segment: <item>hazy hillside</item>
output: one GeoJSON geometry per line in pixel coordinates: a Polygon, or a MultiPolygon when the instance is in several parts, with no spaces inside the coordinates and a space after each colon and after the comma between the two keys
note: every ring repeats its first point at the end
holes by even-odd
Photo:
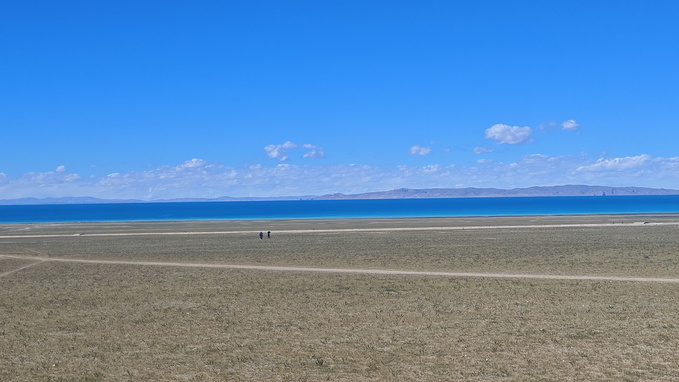
{"type": "Polygon", "coordinates": [[[230,197],[226,196],[218,198],[191,198],[147,201],[126,199],[101,199],[88,197],[41,198],[6,199],[0,200],[0,205],[59,204],[126,203],[163,202],[206,202],[229,201],[300,200],[325,200],[358,199],[440,198],[496,197],[562,196],[605,196],[628,195],[679,195],[679,190],[636,187],[614,187],[598,186],[566,185],[562,186],[536,187],[508,189],[484,188],[454,188],[412,189],[404,188],[388,191],[353,194],[343,194],[339,193],[319,196],[255,197],[230,197]]]}
{"type": "Polygon", "coordinates": [[[389,191],[344,195],[346,194],[334,194],[321,196],[313,198],[319,200],[346,199],[386,199],[409,198],[452,198],[475,197],[517,197],[540,196],[605,196],[628,195],[679,195],[679,190],[660,189],[637,187],[616,187],[573,185],[553,186],[507,189],[485,188],[458,188],[414,189],[403,188],[389,191]]]}

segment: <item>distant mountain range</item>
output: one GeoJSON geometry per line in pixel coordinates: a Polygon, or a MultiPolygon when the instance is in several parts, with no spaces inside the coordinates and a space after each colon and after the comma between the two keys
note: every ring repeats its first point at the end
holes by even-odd
{"type": "Polygon", "coordinates": [[[0,199],[0,205],[36,205],[59,204],[98,204],[121,203],[147,203],[152,202],[156,203],[185,202],[208,202],[231,201],[261,201],[313,199],[315,196],[295,196],[293,197],[230,197],[208,198],[181,198],[153,200],[125,199],[105,199],[90,197],[71,197],[49,198],[31,198],[9,199],[0,199]]]}
{"type": "Polygon", "coordinates": [[[389,191],[344,195],[346,194],[334,194],[320,196],[313,198],[319,200],[350,199],[389,199],[412,198],[459,198],[482,197],[526,197],[549,196],[607,196],[630,195],[679,195],[679,190],[636,187],[618,187],[570,185],[562,186],[540,186],[525,188],[504,189],[490,188],[445,188],[423,189],[413,189],[403,188],[389,191]]]}
{"type": "MultiPolygon", "coordinates": [[[[360,199],[397,199],[438,198],[502,197],[570,196],[609,196],[632,195],[679,195],[679,190],[637,187],[617,187],[574,185],[565,185],[563,186],[540,186],[525,188],[504,189],[490,188],[448,188],[414,189],[404,188],[387,191],[362,193],[358,194],[343,194],[339,193],[317,196],[292,196],[271,198],[257,197],[181,198],[176,199],[154,200],[150,202],[201,202],[234,201],[292,200],[337,200],[360,199]]],[[[90,197],[65,197],[61,198],[34,198],[6,199],[0,200],[0,205],[71,204],[122,203],[142,203],[150,201],[130,199],[102,199],[90,197]]]]}

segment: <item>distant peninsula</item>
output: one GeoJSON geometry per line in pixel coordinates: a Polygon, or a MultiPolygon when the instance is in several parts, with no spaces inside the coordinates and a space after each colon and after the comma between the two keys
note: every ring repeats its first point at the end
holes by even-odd
{"type": "Polygon", "coordinates": [[[671,189],[636,187],[618,187],[575,185],[563,185],[561,186],[539,186],[524,188],[503,189],[495,188],[437,188],[421,189],[401,188],[389,191],[372,192],[353,194],[345,194],[339,193],[316,196],[312,195],[302,196],[262,197],[231,197],[225,196],[217,198],[183,198],[156,200],[117,199],[103,199],[91,197],[35,198],[5,199],[0,199],[0,205],[33,205],[56,204],[94,204],[117,203],[136,203],[207,202],[242,201],[308,200],[341,200],[364,199],[411,199],[434,198],[463,198],[486,197],[532,197],[555,196],[612,196],[635,195],[679,195],[679,190],[671,189]]]}

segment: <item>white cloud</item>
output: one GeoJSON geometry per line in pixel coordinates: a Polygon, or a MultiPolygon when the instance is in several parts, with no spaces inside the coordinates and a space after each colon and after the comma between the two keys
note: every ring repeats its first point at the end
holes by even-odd
{"type": "Polygon", "coordinates": [[[179,169],[186,168],[196,168],[203,167],[207,165],[207,162],[203,160],[195,158],[192,159],[187,161],[176,167],[179,169]]]}
{"type": "Polygon", "coordinates": [[[288,159],[287,153],[287,149],[297,148],[297,144],[287,141],[281,145],[272,145],[274,144],[269,145],[264,148],[269,158],[277,159],[280,161],[284,161],[288,159]]]}
{"type": "Polygon", "coordinates": [[[66,170],[64,165],[61,165],[57,167],[55,171],[58,172],[65,172],[65,170],[66,170]]]}
{"type": "Polygon", "coordinates": [[[485,138],[494,140],[500,144],[518,144],[530,141],[532,130],[529,126],[522,127],[516,126],[511,126],[503,124],[496,124],[485,130],[485,138]]]}
{"type": "Polygon", "coordinates": [[[487,153],[494,152],[492,151],[494,150],[483,147],[478,146],[474,148],[474,153],[477,154],[487,153]]]}
{"type": "Polygon", "coordinates": [[[651,155],[643,154],[639,156],[608,159],[599,158],[595,164],[584,165],[577,168],[578,171],[611,171],[626,170],[643,166],[645,164],[651,160],[651,155]]]}
{"type": "Polygon", "coordinates": [[[573,119],[562,122],[561,125],[563,130],[571,131],[575,131],[579,129],[580,125],[574,120],[571,120],[573,119]]]}
{"type": "Polygon", "coordinates": [[[304,148],[308,150],[306,154],[303,155],[304,158],[318,159],[322,159],[325,158],[325,154],[323,149],[324,148],[309,144],[304,144],[303,147],[304,148]]]}
{"type": "Polygon", "coordinates": [[[530,163],[541,162],[547,160],[552,160],[557,157],[550,157],[546,155],[542,154],[529,154],[521,158],[521,161],[525,163],[530,163]]]}
{"type": "Polygon", "coordinates": [[[490,159],[480,159],[476,161],[478,162],[476,163],[481,164],[488,164],[494,162],[490,159]]]}
{"type": "Polygon", "coordinates": [[[410,148],[410,154],[413,155],[425,156],[431,153],[431,148],[429,147],[424,147],[417,145],[415,145],[410,148]]]}
{"type": "Polygon", "coordinates": [[[435,173],[440,171],[442,167],[439,165],[427,165],[422,168],[422,171],[426,173],[435,173]]]}
{"type": "Polygon", "coordinates": [[[80,187],[82,180],[79,174],[66,172],[65,168],[59,169],[63,166],[59,166],[55,171],[43,172],[29,172],[16,179],[12,179],[4,174],[0,174],[0,199],[4,199],[30,197],[49,197],[72,196],[81,196],[80,187]]]}
{"type": "Polygon", "coordinates": [[[660,157],[653,157],[647,154],[614,158],[600,158],[593,162],[580,164],[576,169],[577,176],[586,182],[612,186],[637,186],[679,189],[679,158],[675,157],[666,158],[660,157]]]}
{"type": "Polygon", "coordinates": [[[36,185],[47,186],[55,184],[78,181],[80,178],[79,174],[72,173],[66,173],[64,169],[51,172],[31,172],[23,175],[18,181],[28,184],[34,184],[36,185]]]}
{"type": "MultiPolygon", "coordinates": [[[[290,141],[288,141],[283,144],[279,145],[269,145],[264,148],[268,157],[270,158],[277,159],[282,162],[289,159],[288,150],[298,148],[298,145],[290,141]]],[[[302,155],[302,158],[317,159],[321,159],[325,158],[324,148],[310,144],[305,144],[301,146],[308,151],[302,155]]]]}

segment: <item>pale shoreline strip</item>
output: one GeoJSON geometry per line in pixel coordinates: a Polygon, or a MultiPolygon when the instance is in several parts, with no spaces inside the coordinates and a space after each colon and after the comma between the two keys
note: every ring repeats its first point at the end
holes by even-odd
{"type": "MultiPolygon", "coordinates": [[[[417,227],[365,228],[312,229],[280,230],[276,230],[276,234],[297,233],[340,233],[363,232],[408,231],[445,231],[468,230],[503,229],[533,229],[556,228],[585,228],[608,227],[664,226],[679,225],[679,222],[633,222],[631,223],[590,223],[556,224],[516,225],[461,226],[417,227]]],[[[39,238],[68,237],[101,237],[124,236],[155,236],[178,235],[215,235],[238,234],[250,234],[260,232],[259,230],[233,230],[229,231],[184,231],[162,232],[130,232],[108,233],[84,233],[68,234],[2,235],[0,239],[39,238]]]]}

